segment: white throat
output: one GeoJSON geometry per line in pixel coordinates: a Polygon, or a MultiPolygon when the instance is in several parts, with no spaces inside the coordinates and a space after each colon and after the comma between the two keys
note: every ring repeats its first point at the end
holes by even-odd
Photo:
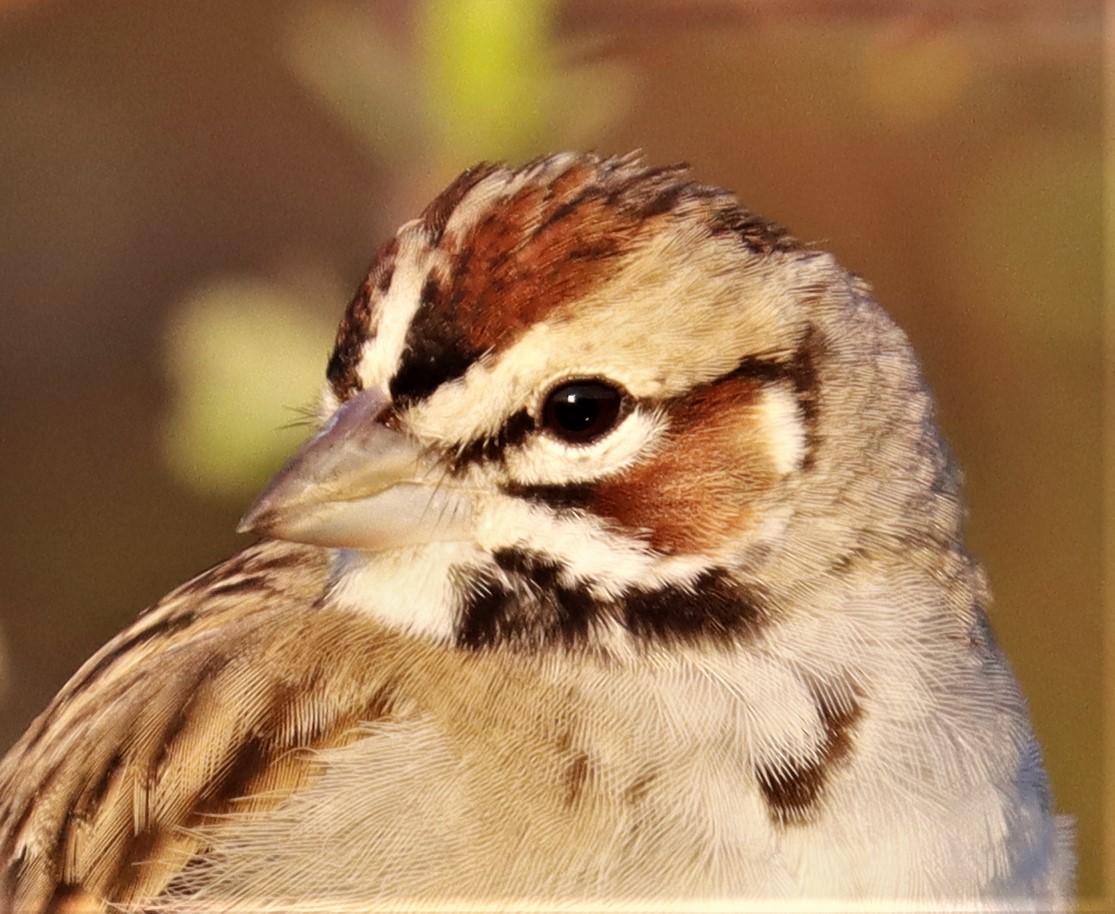
{"type": "Polygon", "coordinates": [[[392,629],[441,642],[451,641],[454,636],[459,607],[452,571],[456,567],[477,562],[478,553],[475,547],[466,543],[433,543],[375,553],[341,550],[336,551],[332,569],[331,598],[334,604],[343,608],[375,617],[392,629]]]}

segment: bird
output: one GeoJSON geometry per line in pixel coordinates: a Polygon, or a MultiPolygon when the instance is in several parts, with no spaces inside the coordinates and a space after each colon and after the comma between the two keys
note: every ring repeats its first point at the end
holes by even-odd
{"type": "Polygon", "coordinates": [[[342,318],[327,369],[316,431],[249,508],[239,527],[259,540],[157,602],[81,667],[0,763],[0,912],[446,909],[458,906],[783,906],[1049,910],[1072,903],[1072,822],[1056,814],[1024,696],[989,626],[987,574],[965,545],[962,477],[937,425],[934,402],[908,340],[861,278],[680,165],[652,166],[639,154],[558,153],[516,167],[486,163],[468,169],[380,248],[342,318]]]}

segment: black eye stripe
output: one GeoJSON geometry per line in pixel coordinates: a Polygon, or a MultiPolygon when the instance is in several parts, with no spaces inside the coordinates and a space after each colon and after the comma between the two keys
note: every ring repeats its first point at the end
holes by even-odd
{"type": "MultiPolygon", "coordinates": [[[[521,445],[533,432],[537,431],[544,419],[535,420],[526,409],[521,409],[509,417],[495,434],[474,440],[462,446],[450,459],[450,471],[455,474],[463,471],[470,465],[482,462],[500,462],[506,450],[521,445]]],[[[630,397],[621,391],[622,401],[619,408],[617,422],[629,413],[632,405],[630,397]]],[[[560,387],[585,382],[564,382],[560,387]]],[[[597,383],[597,379],[590,379],[592,383],[597,383]]]]}
{"type": "MultiPolygon", "coordinates": [[[[802,469],[809,469],[812,464],[816,447],[819,406],[817,365],[824,355],[825,343],[818,331],[811,326],[803,336],[797,350],[789,358],[749,357],[742,359],[732,370],[706,385],[711,386],[732,378],[750,377],[763,384],[785,383],[792,387],[805,426],[807,451],[802,469]]],[[[507,449],[522,445],[539,427],[544,418],[540,416],[537,422],[524,408],[509,417],[495,434],[464,444],[450,460],[450,470],[454,473],[462,472],[469,465],[480,462],[500,462],[507,449]]],[[[565,494],[567,489],[577,490],[577,501],[583,501],[584,482],[576,485],[516,486],[516,494],[546,503],[555,502],[555,506],[566,506],[569,500],[565,494]]],[[[694,390],[676,396],[643,402],[644,407],[669,411],[675,404],[693,396],[694,390]]],[[[623,398],[615,424],[627,417],[637,406],[639,402],[622,390],[623,398]]],[[[551,393],[566,385],[590,382],[611,383],[602,378],[571,378],[552,387],[551,393]]]]}
{"type": "Polygon", "coordinates": [[[508,495],[545,505],[555,510],[584,509],[590,506],[595,495],[595,489],[592,484],[581,482],[550,485],[528,485],[516,483],[507,483],[500,488],[508,495]]]}
{"type": "Polygon", "coordinates": [[[521,445],[536,428],[535,421],[526,410],[522,409],[511,415],[494,435],[474,440],[461,447],[451,458],[450,467],[452,473],[459,473],[472,464],[483,462],[497,462],[501,460],[506,449],[521,445]]]}

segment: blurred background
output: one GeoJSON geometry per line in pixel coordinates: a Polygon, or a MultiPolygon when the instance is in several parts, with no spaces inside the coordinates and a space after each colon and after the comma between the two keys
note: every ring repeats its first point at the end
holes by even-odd
{"type": "Polygon", "coordinates": [[[1102,457],[1104,374],[1103,131],[1104,44],[1102,4],[1051,0],[758,0],[719,3],[708,0],[199,0],[158,4],[145,0],[0,0],[0,675],[0,750],[5,749],[93,649],[168,589],[243,545],[233,531],[242,508],[304,435],[339,316],[376,246],[464,167],[480,159],[516,160],[571,147],[618,153],[640,147],[652,162],[689,161],[697,178],[734,189],[746,204],[834,251],[847,267],[866,276],[920,351],[948,435],[968,475],[971,544],[987,563],[996,595],[992,620],[1030,698],[1061,810],[1078,816],[1081,894],[1105,905],[1106,830],[1104,673],[1102,457]]]}

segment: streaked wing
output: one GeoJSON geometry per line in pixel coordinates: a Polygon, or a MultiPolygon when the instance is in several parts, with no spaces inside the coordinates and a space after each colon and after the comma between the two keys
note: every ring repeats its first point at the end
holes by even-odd
{"type": "Polygon", "coordinates": [[[391,657],[396,637],[358,615],[321,607],[326,585],[325,552],[308,547],[267,542],[248,549],[174,591],[88,661],[29,729],[0,767],[0,891],[8,911],[29,912],[106,899],[123,905],[160,894],[203,848],[202,828],[222,813],[250,811],[272,805],[313,775],[312,751],[296,751],[343,744],[356,724],[389,714],[389,663],[376,664],[376,656],[391,657]]]}

